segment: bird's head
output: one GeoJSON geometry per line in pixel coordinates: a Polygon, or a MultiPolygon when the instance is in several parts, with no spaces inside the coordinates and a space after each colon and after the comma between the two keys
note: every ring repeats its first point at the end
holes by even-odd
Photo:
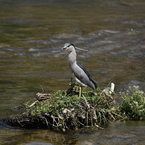
{"type": "Polygon", "coordinates": [[[63,48],[62,49],[67,51],[69,53],[73,52],[71,51],[75,52],[76,50],[87,51],[89,51],[81,48],[75,47],[75,45],[71,43],[65,43],[63,48]]]}
{"type": "Polygon", "coordinates": [[[73,44],[69,43],[65,43],[63,49],[64,50],[68,51],[69,52],[73,52],[71,51],[75,50],[75,46],[73,44]]]}

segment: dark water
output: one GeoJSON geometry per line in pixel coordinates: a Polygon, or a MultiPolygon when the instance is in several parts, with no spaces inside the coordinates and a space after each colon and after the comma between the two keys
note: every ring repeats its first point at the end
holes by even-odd
{"type": "Polygon", "coordinates": [[[0,136],[1,144],[6,145],[6,144],[15,145],[66,145],[118,145],[116,144],[123,145],[144,145],[145,143],[145,122],[134,122],[128,121],[130,122],[119,122],[111,123],[103,130],[98,130],[97,128],[89,129],[84,129],[77,132],[70,132],[63,134],[47,130],[23,130],[6,128],[1,128],[0,136]]]}
{"type": "MultiPolygon", "coordinates": [[[[45,90],[45,92],[52,92],[59,89],[62,90],[67,88],[70,80],[70,76],[66,60],[66,56],[61,49],[66,42],[70,42],[81,48],[88,49],[88,52],[78,52],[78,59],[89,71],[98,84],[101,85],[106,86],[110,81],[116,83],[116,91],[126,90],[129,85],[137,85],[145,91],[145,7],[145,0],[139,0],[129,1],[124,0],[120,1],[96,0],[75,0],[71,1],[65,0],[27,0],[23,1],[19,0],[0,0],[0,84],[0,117],[4,117],[15,113],[13,107],[23,103],[24,102],[33,99],[36,93],[45,90]]],[[[28,144],[34,142],[58,144],[63,140],[69,139],[67,144],[82,144],[84,139],[86,144],[103,144],[106,140],[105,144],[116,144],[121,142],[125,144],[144,144],[145,137],[144,134],[144,122],[132,122],[131,126],[127,123],[121,123],[111,126],[105,131],[95,131],[85,139],[87,137],[83,133],[75,136],[75,140],[72,135],[68,136],[47,131],[40,131],[18,130],[6,128],[1,125],[1,134],[0,139],[3,143],[14,144],[28,144]],[[44,137],[41,136],[41,132],[44,132],[44,137]],[[58,142],[53,139],[55,135],[58,142]]]]}

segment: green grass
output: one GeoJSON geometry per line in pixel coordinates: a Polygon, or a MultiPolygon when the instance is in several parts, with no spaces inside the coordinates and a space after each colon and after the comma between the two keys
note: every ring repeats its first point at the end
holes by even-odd
{"type": "Polygon", "coordinates": [[[145,93],[141,90],[140,90],[138,86],[132,86],[134,87],[129,87],[129,89],[125,94],[124,92],[120,94],[123,99],[123,101],[120,105],[120,111],[122,114],[126,119],[135,120],[145,120],[145,93]]]}

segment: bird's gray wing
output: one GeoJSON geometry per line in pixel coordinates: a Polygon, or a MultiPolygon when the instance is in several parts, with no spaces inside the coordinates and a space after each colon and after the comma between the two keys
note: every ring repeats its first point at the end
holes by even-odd
{"type": "Polygon", "coordinates": [[[88,77],[90,80],[91,78],[89,73],[78,61],[77,63],[77,64],[85,73],[88,77]]]}
{"type": "Polygon", "coordinates": [[[78,70],[74,70],[74,74],[76,78],[80,80],[80,81],[86,85],[87,85],[93,89],[96,89],[97,85],[92,79],[88,71],[78,62],[77,63],[77,64],[80,69],[78,72],[78,70]],[[83,73],[80,72],[83,71],[83,73]]]}

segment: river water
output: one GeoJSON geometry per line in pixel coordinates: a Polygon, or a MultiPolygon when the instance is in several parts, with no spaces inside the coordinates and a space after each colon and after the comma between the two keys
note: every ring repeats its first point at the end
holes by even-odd
{"type": "MultiPolygon", "coordinates": [[[[98,84],[98,85],[105,86],[110,82],[114,82],[116,85],[115,92],[124,91],[131,85],[137,85],[145,91],[145,0],[103,0],[74,0],[70,1],[66,0],[24,0],[0,0],[0,85],[0,117],[5,117],[10,115],[16,113],[14,107],[29,100],[33,100],[37,92],[52,92],[56,90],[63,90],[67,88],[71,78],[66,61],[67,57],[65,53],[61,49],[65,43],[69,42],[73,43],[78,47],[89,50],[86,52],[78,51],[78,59],[89,71],[93,78],[98,84]]],[[[145,122],[116,122],[108,125],[105,130],[91,130],[80,131],[76,133],[72,132],[65,134],[58,133],[45,130],[24,130],[11,128],[0,123],[0,141],[3,144],[25,144],[29,145],[38,144],[78,144],[96,145],[137,144],[145,144],[145,122]]]]}

